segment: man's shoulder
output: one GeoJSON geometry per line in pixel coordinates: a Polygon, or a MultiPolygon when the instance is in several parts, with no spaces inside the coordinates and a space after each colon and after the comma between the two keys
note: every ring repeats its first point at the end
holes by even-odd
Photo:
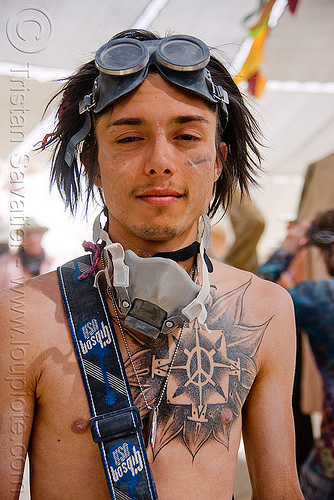
{"type": "Polygon", "coordinates": [[[19,297],[24,298],[25,305],[37,309],[41,307],[45,307],[45,305],[49,300],[54,301],[60,296],[58,284],[57,271],[53,271],[34,278],[29,279],[25,281],[23,278],[13,280],[11,286],[0,290],[0,307],[6,307],[14,301],[17,301],[19,297]]]}
{"type": "Polygon", "coordinates": [[[227,285],[228,284],[236,283],[240,282],[251,281],[253,286],[257,288],[259,292],[266,291],[273,293],[279,293],[283,292],[284,296],[287,292],[283,288],[283,287],[273,282],[261,278],[253,273],[249,271],[242,270],[228,264],[213,260],[214,268],[213,281],[217,280],[222,282],[227,285]]]}
{"type": "Polygon", "coordinates": [[[56,271],[55,271],[29,279],[21,284],[5,289],[0,292],[0,320],[2,327],[0,334],[0,342],[7,345],[11,338],[17,339],[24,338],[27,343],[26,355],[27,359],[27,363],[32,363],[37,360],[41,353],[56,345],[60,345],[67,337],[67,323],[56,271]]]}
{"type": "Polygon", "coordinates": [[[288,307],[292,301],[289,293],[281,286],[275,283],[263,279],[248,271],[245,271],[224,263],[214,261],[214,272],[212,276],[211,282],[216,285],[223,295],[237,289],[243,290],[243,297],[245,300],[245,304],[251,304],[255,309],[270,308],[275,312],[282,307],[288,307]]]}

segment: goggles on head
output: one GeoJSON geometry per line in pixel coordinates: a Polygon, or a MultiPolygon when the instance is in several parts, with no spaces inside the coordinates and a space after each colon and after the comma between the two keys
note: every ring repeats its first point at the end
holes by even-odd
{"type": "Polygon", "coordinates": [[[213,83],[210,72],[206,67],[210,60],[210,51],[206,44],[197,38],[186,35],[174,35],[158,40],[145,40],[141,41],[133,38],[120,38],[109,41],[98,50],[95,57],[95,63],[100,73],[96,79],[91,94],[85,96],[79,105],[79,114],[86,113],[86,121],[82,128],[72,137],[67,146],[65,160],[68,166],[72,165],[75,154],[75,150],[79,143],[86,138],[91,129],[91,120],[89,111],[99,113],[111,104],[135,89],[143,83],[147,76],[151,67],[155,67],[164,79],[177,86],[193,93],[213,103],[221,103],[225,122],[222,124],[224,128],[228,119],[227,105],[229,101],[227,92],[220,86],[213,83]]]}

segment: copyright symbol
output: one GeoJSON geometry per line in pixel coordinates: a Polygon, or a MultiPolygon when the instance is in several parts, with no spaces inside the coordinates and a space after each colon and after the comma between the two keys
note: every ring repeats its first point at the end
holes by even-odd
{"type": "Polygon", "coordinates": [[[12,46],[21,52],[26,53],[37,53],[43,51],[47,46],[51,37],[52,31],[52,25],[48,14],[39,8],[24,8],[9,17],[6,27],[6,31],[8,40],[12,46]]]}

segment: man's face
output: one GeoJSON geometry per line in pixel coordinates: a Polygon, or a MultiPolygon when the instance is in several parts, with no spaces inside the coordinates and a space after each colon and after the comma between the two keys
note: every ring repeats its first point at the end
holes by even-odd
{"type": "Polygon", "coordinates": [[[37,231],[27,231],[24,236],[23,238],[23,242],[24,248],[27,254],[31,256],[39,256],[43,252],[42,243],[43,236],[43,232],[37,231]]]}
{"type": "Polygon", "coordinates": [[[178,89],[162,79],[159,75],[153,74],[132,94],[115,103],[112,109],[101,116],[96,123],[96,135],[98,143],[98,159],[99,171],[95,181],[97,186],[103,189],[105,201],[109,214],[109,231],[111,238],[122,243],[127,248],[133,247],[149,252],[163,250],[170,251],[191,243],[196,239],[198,218],[206,209],[212,196],[213,186],[220,174],[222,167],[216,152],[216,115],[202,99],[178,89]]]}

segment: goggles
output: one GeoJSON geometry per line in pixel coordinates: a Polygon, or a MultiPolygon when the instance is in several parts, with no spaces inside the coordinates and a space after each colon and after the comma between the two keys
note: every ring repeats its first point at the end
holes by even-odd
{"type": "Polygon", "coordinates": [[[75,150],[79,143],[86,138],[91,128],[91,120],[89,110],[98,113],[117,100],[135,89],[143,83],[147,76],[151,67],[155,67],[162,77],[174,85],[191,92],[213,103],[221,103],[224,119],[223,127],[225,127],[228,117],[227,105],[229,101],[227,92],[220,86],[213,83],[210,72],[206,67],[210,59],[210,51],[206,44],[197,38],[186,35],[174,35],[158,40],[146,40],[142,41],[131,38],[120,38],[109,41],[98,50],[95,57],[95,63],[100,73],[94,83],[91,95],[86,95],[79,105],[79,114],[86,113],[86,120],[84,126],[71,139],[68,144],[65,155],[65,162],[71,167],[75,154],[75,150]]]}
{"type": "Polygon", "coordinates": [[[333,245],[334,243],[334,231],[326,230],[317,228],[312,224],[309,229],[308,232],[308,239],[309,243],[310,243],[317,246],[326,246],[333,245]]]}

